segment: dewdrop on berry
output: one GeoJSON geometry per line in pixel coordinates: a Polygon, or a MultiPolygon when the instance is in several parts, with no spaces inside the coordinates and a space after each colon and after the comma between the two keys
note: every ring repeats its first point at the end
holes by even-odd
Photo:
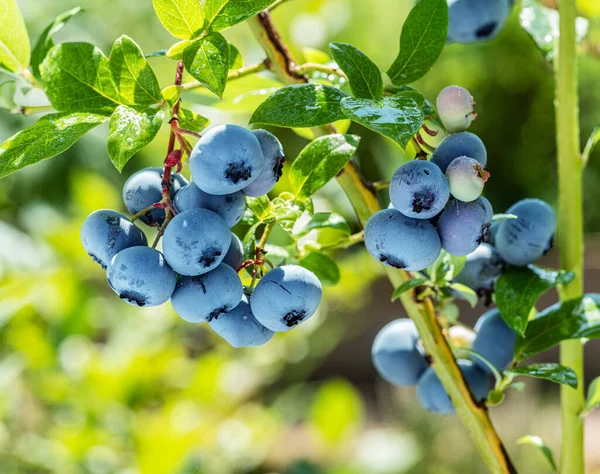
{"type": "Polygon", "coordinates": [[[473,110],[473,105],[475,102],[469,91],[459,86],[448,86],[440,92],[437,98],[436,104],[439,117],[447,130],[451,132],[460,132],[466,130],[471,124],[477,115],[473,110]]]}

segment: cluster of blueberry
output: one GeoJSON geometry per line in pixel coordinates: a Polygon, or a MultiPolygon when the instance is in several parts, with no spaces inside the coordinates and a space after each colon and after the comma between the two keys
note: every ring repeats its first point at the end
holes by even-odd
{"type": "Polygon", "coordinates": [[[447,131],[456,132],[444,139],[432,155],[430,160],[415,160],[398,167],[390,182],[389,192],[391,203],[390,208],[378,212],[370,218],[365,228],[365,245],[370,254],[386,265],[405,270],[420,271],[434,263],[442,249],[453,255],[464,256],[474,251],[485,238],[492,223],[493,211],[490,202],[481,195],[489,174],[484,168],[487,161],[487,153],[484,145],[476,135],[464,131],[476,116],[473,110],[473,99],[468,91],[459,86],[448,86],[437,97],[437,108],[439,116],[447,131]]]}
{"type": "Polygon", "coordinates": [[[449,14],[449,18],[448,41],[453,42],[467,44],[490,39],[496,36],[505,24],[507,20],[515,0],[448,0],[449,14]]]}
{"type": "Polygon", "coordinates": [[[173,172],[170,182],[170,196],[175,216],[167,224],[164,200],[164,184],[162,168],[148,168],[133,174],[123,188],[123,199],[128,210],[149,226],[160,226],[164,232],[161,252],[149,246],[142,230],[120,213],[110,210],[97,210],[87,218],[81,229],[81,240],[87,253],[106,270],[109,285],[124,301],[137,306],[157,306],[170,299],[175,310],[184,320],[191,322],[208,322],[212,329],[235,347],[261,345],[270,340],[275,332],[287,331],[313,315],[321,301],[322,289],[319,280],[311,271],[296,265],[282,265],[263,274],[263,262],[256,262],[257,276],[263,276],[256,285],[244,288],[238,272],[244,265],[244,249],[241,241],[230,229],[241,220],[246,207],[245,196],[255,197],[267,194],[280,178],[284,161],[283,149],[277,138],[265,130],[250,131],[235,125],[214,127],[198,141],[190,156],[190,165],[193,182],[189,183],[182,175],[173,172]]]}

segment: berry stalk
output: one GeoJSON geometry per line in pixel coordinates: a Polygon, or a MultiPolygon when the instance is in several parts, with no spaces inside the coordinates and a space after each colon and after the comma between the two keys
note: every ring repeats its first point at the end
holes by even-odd
{"type": "MultiPolygon", "coordinates": [[[[579,157],[580,150],[578,108],[578,91],[576,37],[576,0],[559,0],[560,32],[557,56],[555,62],[555,101],[558,155],[559,197],[559,212],[558,241],[561,257],[561,268],[576,273],[573,281],[564,287],[560,295],[563,300],[580,297],[583,293],[583,252],[582,163],[579,157]]],[[[583,372],[583,346],[580,340],[567,340],[560,345],[561,364],[571,368],[576,372],[579,382],[577,390],[561,388],[562,438],[561,473],[584,474],[584,438],[583,421],[579,416],[585,404],[583,372]]]]}

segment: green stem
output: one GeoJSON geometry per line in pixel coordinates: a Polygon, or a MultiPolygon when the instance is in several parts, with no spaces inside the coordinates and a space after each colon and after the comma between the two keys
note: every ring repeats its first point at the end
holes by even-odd
{"type": "Polygon", "coordinates": [[[304,63],[306,64],[299,65],[295,67],[297,73],[301,74],[305,74],[309,72],[321,72],[330,75],[336,75],[342,78],[347,79],[346,74],[339,68],[316,63],[304,63]]]}
{"type": "MultiPolygon", "coordinates": [[[[555,97],[558,157],[559,193],[559,214],[558,241],[561,257],[561,267],[566,270],[575,272],[576,276],[573,281],[564,287],[560,297],[564,300],[580,297],[583,293],[583,219],[582,196],[582,163],[580,159],[578,92],[576,40],[576,7],[575,0],[559,0],[560,22],[560,33],[555,65],[556,86],[555,97]]],[[[562,440],[561,473],[568,474],[584,474],[584,441],[583,422],[578,416],[584,406],[583,357],[583,346],[580,340],[569,340],[560,344],[561,364],[572,368],[576,373],[580,382],[576,390],[561,385],[562,440]]]]}
{"type": "MultiPolygon", "coordinates": [[[[254,65],[249,66],[230,71],[228,75],[228,81],[237,79],[253,74],[264,71],[268,69],[268,59],[254,65]]],[[[182,85],[183,91],[187,91],[192,90],[198,88],[204,87],[204,85],[197,81],[192,81],[182,85]]]]}

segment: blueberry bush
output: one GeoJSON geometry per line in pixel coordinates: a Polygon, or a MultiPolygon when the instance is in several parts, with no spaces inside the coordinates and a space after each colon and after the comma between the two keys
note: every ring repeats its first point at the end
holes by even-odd
{"type": "Polygon", "coordinates": [[[510,388],[523,389],[516,377],[527,376],[561,384],[563,443],[559,465],[541,438],[524,436],[523,442],[537,445],[557,473],[584,474],[583,419],[599,403],[600,383],[592,383],[587,398],[584,392],[582,341],[600,337],[599,294],[583,294],[582,171],[600,135],[595,131],[583,151],[579,145],[576,48],[585,35],[572,0],[559,0],[559,12],[528,0],[516,5],[510,0],[418,0],[402,26],[397,57],[384,73],[365,53],[349,43],[336,42],[303,63],[296,60],[270,14],[287,0],[152,0],[157,18],[176,41],[160,51],[144,52],[134,39],[124,35],[115,40],[108,55],[89,42],[56,42],[53,38],[81,9],[68,10],[49,25],[32,46],[15,0],[0,0],[0,68],[13,78],[1,84],[3,106],[18,115],[40,115],[37,121],[0,144],[0,178],[60,154],[101,124],[107,124],[106,153],[119,173],[141,149],[157,142],[166,148],[160,163],[132,172],[121,189],[126,214],[110,209],[94,210],[79,229],[82,248],[106,273],[107,283],[119,299],[143,310],[169,302],[186,323],[204,323],[234,348],[269,345],[276,333],[289,332],[316,314],[325,294],[341,279],[335,253],[362,244],[386,273],[392,285],[392,301],[399,300],[409,317],[392,321],[382,328],[372,344],[372,363],[383,379],[398,387],[414,386],[420,405],[429,412],[458,415],[491,473],[518,473],[490,419],[488,410],[502,402],[510,388]],[[497,209],[483,194],[491,177],[485,143],[468,129],[477,118],[477,101],[464,86],[447,84],[433,102],[411,85],[428,73],[448,43],[468,44],[491,40],[501,31],[513,9],[519,7],[523,26],[555,69],[559,191],[558,210],[535,196],[516,202],[507,209],[497,209]],[[189,92],[201,89],[219,101],[236,80],[267,73],[277,86],[254,90],[259,99],[246,126],[212,123],[193,109],[189,92]],[[362,176],[357,161],[362,137],[347,132],[352,123],[384,136],[411,158],[386,179],[371,182],[362,176]],[[349,200],[362,230],[352,231],[352,217],[319,210],[318,195],[331,180],[336,180],[349,200]],[[244,21],[262,47],[264,57],[251,65],[221,32],[244,21]],[[485,312],[471,330],[459,320],[457,301],[475,305],[481,300],[494,307],[485,312]],[[276,135],[286,128],[309,140],[297,156],[290,157],[276,135]],[[561,252],[561,269],[540,268],[536,263],[557,241],[561,252]],[[528,359],[560,345],[561,363],[529,363],[528,359]],[[562,301],[538,312],[535,308],[540,296],[557,287],[562,301]],[[170,64],[174,79],[164,84],[151,65],[158,61],[170,64]],[[17,105],[16,96],[38,91],[39,104],[17,105]],[[279,193],[277,183],[286,174],[290,189],[279,193]],[[162,144],[160,127],[168,127],[168,139],[162,144]]]}

